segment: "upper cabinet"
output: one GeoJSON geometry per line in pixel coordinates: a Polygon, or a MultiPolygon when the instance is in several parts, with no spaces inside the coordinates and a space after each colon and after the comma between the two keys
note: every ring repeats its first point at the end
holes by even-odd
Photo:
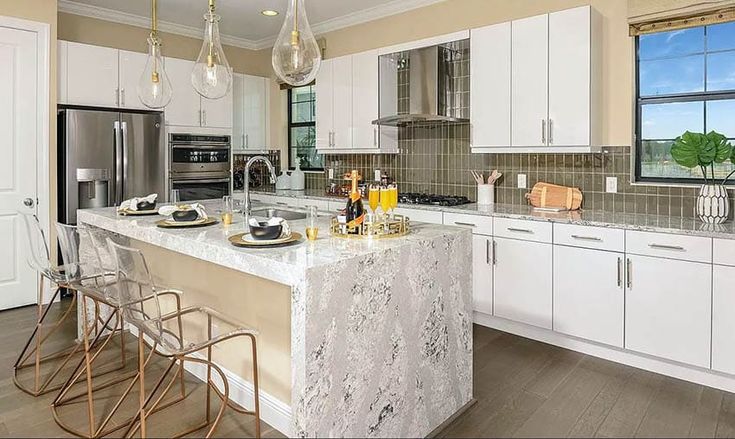
{"type": "Polygon", "coordinates": [[[120,50],[119,53],[119,74],[120,96],[120,107],[139,109],[148,109],[137,96],[137,87],[148,58],[146,54],[120,50]]]}
{"type": "Polygon", "coordinates": [[[209,99],[201,97],[194,89],[191,83],[191,73],[194,65],[193,61],[184,60],[166,57],[165,62],[165,67],[173,88],[173,96],[171,101],[165,109],[165,117],[167,125],[194,127],[232,128],[233,124],[232,110],[233,106],[232,88],[225,97],[218,99],[209,99]]]}
{"type": "Polygon", "coordinates": [[[601,146],[599,96],[600,92],[598,46],[601,35],[600,17],[590,5],[527,18],[471,30],[471,99],[472,147],[474,152],[598,152],[601,146]]]}
{"type": "Polygon", "coordinates": [[[316,81],[316,133],[317,149],[323,153],[360,153],[397,152],[397,130],[393,127],[380,127],[371,123],[378,118],[378,50],[371,51],[330,59],[323,61],[316,81]]]}
{"type": "Polygon", "coordinates": [[[239,74],[235,74],[233,86],[233,149],[240,150],[264,150],[268,148],[268,140],[267,117],[269,109],[268,98],[270,79],[262,77],[239,74]]]}
{"type": "Polygon", "coordinates": [[[109,107],[120,107],[120,90],[118,73],[119,59],[119,51],[115,49],[76,43],[66,42],[66,49],[59,55],[65,55],[66,59],[61,62],[66,68],[59,72],[66,75],[60,78],[66,85],[65,89],[66,95],[62,103],[81,105],[109,107]]]}

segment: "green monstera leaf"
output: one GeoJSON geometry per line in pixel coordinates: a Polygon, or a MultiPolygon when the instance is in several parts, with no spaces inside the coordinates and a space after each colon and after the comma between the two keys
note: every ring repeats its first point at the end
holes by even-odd
{"type": "Polygon", "coordinates": [[[722,134],[715,131],[712,131],[706,135],[707,139],[715,145],[716,152],[714,160],[715,163],[722,163],[727,160],[732,158],[733,147],[729,142],[726,136],[722,134]]]}
{"type": "Polygon", "coordinates": [[[712,162],[716,156],[716,145],[703,134],[687,131],[675,139],[674,143],[671,149],[671,154],[674,160],[680,165],[687,168],[692,168],[705,165],[712,162]]]}

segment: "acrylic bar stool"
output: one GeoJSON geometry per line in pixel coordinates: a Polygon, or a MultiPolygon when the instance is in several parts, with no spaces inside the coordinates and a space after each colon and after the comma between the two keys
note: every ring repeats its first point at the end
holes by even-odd
{"type": "MultiPolygon", "coordinates": [[[[129,425],[135,418],[130,418],[110,425],[114,416],[135,385],[138,374],[136,369],[116,376],[102,383],[92,383],[95,377],[123,369],[126,365],[125,342],[125,329],[122,309],[118,300],[119,295],[114,291],[116,287],[114,269],[105,267],[100,251],[107,248],[105,235],[87,228],[57,223],[56,227],[60,246],[67,268],[66,273],[68,287],[76,291],[81,304],[82,326],[81,332],[84,355],[52,403],[52,410],[56,423],[65,430],[79,437],[97,437],[106,436],[129,425]],[[80,398],[86,398],[88,430],[84,432],[65,421],[60,409],[68,405],[77,405],[80,398]],[[112,406],[103,405],[104,416],[98,422],[95,416],[95,393],[127,381],[131,381],[112,406]],[[120,344],[120,365],[112,370],[99,371],[105,366],[95,368],[95,362],[111,341],[118,335],[120,344]],[[80,256],[80,244],[82,235],[86,238],[90,248],[90,262],[83,263],[80,256]],[[84,390],[77,393],[70,392],[79,383],[85,384],[84,390]],[[77,276],[77,272],[97,273],[97,276],[77,276]],[[88,309],[90,305],[94,306],[94,316],[90,318],[88,309]],[[109,314],[106,318],[102,316],[103,309],[109,314]]],[[[161,296],[173,296],[176,311],[180,309],[180,294],[173,290],[161,291],[161,296]]],[[[185,393],[183,369],[178,371],[181,383],[181,396],[168,404],[183,400],[185,393]]],[[[111,397],[106,394],[105,401],[111,397]]]]}
{"type": "Polygon", "coordinates": [[[39,282],[37,302],[37,320],[36,325],[32,333],[14,364],[13,371],[13,380],[15,385],[23,391],[33,396],[38,396],[59,389],[63,384],[53,384],[56,378],[76,353],[80,352],[80,344],[72,339],[69,347],[43,355],[42,351],[47,342],[56,341],[50,338],[59,331],[76,308],[76,295],[74,295],[68,307],[55,322],[47,322],[50,311],[60,295],[61,289],[67,287],[67,278],[65,274],[65,267],[56,267],[51,264],[48,243],[36,215],[20,212],[27,233],[28,251],[28,263],[39,274],[39,282]],[[33,381],[32,387],[21,380],[22,371],[28,368],[34,368],[33,381]],[[47,280],[55,289],[47,303],[44,297],[44,286],[47,280]],[[54,361],[50,374],[42,379],[41,375],[43,365],[54,361]]]}
{"type": "MultiPolygon", "coordinates": [[[[165,435],[171,437],[181,437],[209,427],[206,437],[212,437],[227,407],[240,413],[254,416],[256,437],[260,437],[259,393],[256,331],[242,326],[217,311],[201,306],[185,308],[171,314],[162,314],[157,291],[143,254],[139,250],[122,246],[107,240],[116,261],[117,285],[126,320],[137,328],[139,351],[139,409],[137,422],[131,424],[124,436],[130,436],[140,430],[141,437],[146,438],[148,418],[157,408],[170,389],[173,380],[154,401],[155,394],[161,384],[160,379],[152,392],[145,393],[146,362],[143,357],[146,340],[150,340],[159,354],[176,360],[182,365],[186,362],[204,364],[207,369],[205,412],[204,421],[182,432],[165,435]],[[212,348],[219,343],[239,337],[249,338],[251,347],[253,371],[254,411],[249,411],[239,407],[229,399],[229,385],[226,375],[212,360],[212,348]],[[213,420],[211,411],[211,395],[212,391],[220,398],[221,404],[213,420]],[[199,331],[187,332],[187,328],[192,326],[197,328],[206,327],[206,336],[202,337],[199,331]],[[198,320],[196,325],[188,325],[182,328],[182,317],[198,320]],[[219,390],[212,378],[213,371],[219,375],[223,390],[219,390]],[[229,328],[217,336],[212,335],[215,323],[219,329],[229,328]],[[206,359],[201,359],[193,354],[206,349],[206,359]],[[146,302],[145,297],[153,296],[153,301],[146,302]],[[178,331],[170,330],[171,326],[178,327],[178,331]]],[[[172,362],[166,373],[174,366],[172,362]]]]}

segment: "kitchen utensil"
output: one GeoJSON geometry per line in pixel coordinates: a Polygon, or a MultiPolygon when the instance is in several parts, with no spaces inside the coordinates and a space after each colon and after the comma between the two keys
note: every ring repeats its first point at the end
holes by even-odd
{"type": "Polygon", "coordinates": [[[541,182],[535,184],[530,193],[526,194],[526,197],[532,206],[537,207],[562,207],[571,210],[576,210],[580,208],[583,200],[582,192],[577,188],[568,187],[541,182]]]}
{"type": "Polygon", "coordinates": [[[231,244],[238,247],[253,248],[267,248],[287,246],[300,243],[303,237],[299,232],[292,232],[290,236],[273,240],[254,240],[249,233],[242,233],[229,237],[228,239],[231,244]]]}
{"type": "Polygon", "coordinates": [[[259,226],[249,225],[250,234],[254,239],[259,240],[274,240],[280,237],[283,231],[283,226],[279,224],[280,225],[268,225],[267,221],[262,222],[258,221],[259,226]]]}
{"type": "Polygon", "coordinates": [[[502,176],[501,172],[500,174],[496,168],[495,170],[493,170],[491,174],[488,178],[488,184],[493,184],[502,176]]]}

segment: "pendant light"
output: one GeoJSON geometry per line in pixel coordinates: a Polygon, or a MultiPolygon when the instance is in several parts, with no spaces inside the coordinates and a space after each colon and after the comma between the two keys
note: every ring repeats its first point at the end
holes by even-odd
{"type": "Polygon", "coordinates": [[[285,82],[293,86],[300,86],[308,84],[314,80],[318,72],[321,62],[321,53],[316,40],[309,26],[304,5],[304,0],[290,0],[288,9],[283,26],[275,43],[272,53],[272,65],[277,76],[285,82]]]}
{"type": "Polygon", "coordinates": [[[215,13],[215,0],[209,0],[209,11],[204,15],[205,28],[203,45],[191,75],[192,84],[194,88],[201,96],[211,99],[218,99],[224,97],[230,89],[232,82],[232,73],[221,45],[218,25],[221,17],[215,13]]]}
{"type": "Polygon", "coordinates": [[[159,109],[164,107],[171,101],[172,95],[172,88],[164,66],[161,51],[161,42],[157,33],[157,0],[151,0],[152,13],[151,14],[151,32],[148,39],[148,58],[144,69],[137,86],[137,91],[140,101],[147,107],[154,109],[159,109]]]}

